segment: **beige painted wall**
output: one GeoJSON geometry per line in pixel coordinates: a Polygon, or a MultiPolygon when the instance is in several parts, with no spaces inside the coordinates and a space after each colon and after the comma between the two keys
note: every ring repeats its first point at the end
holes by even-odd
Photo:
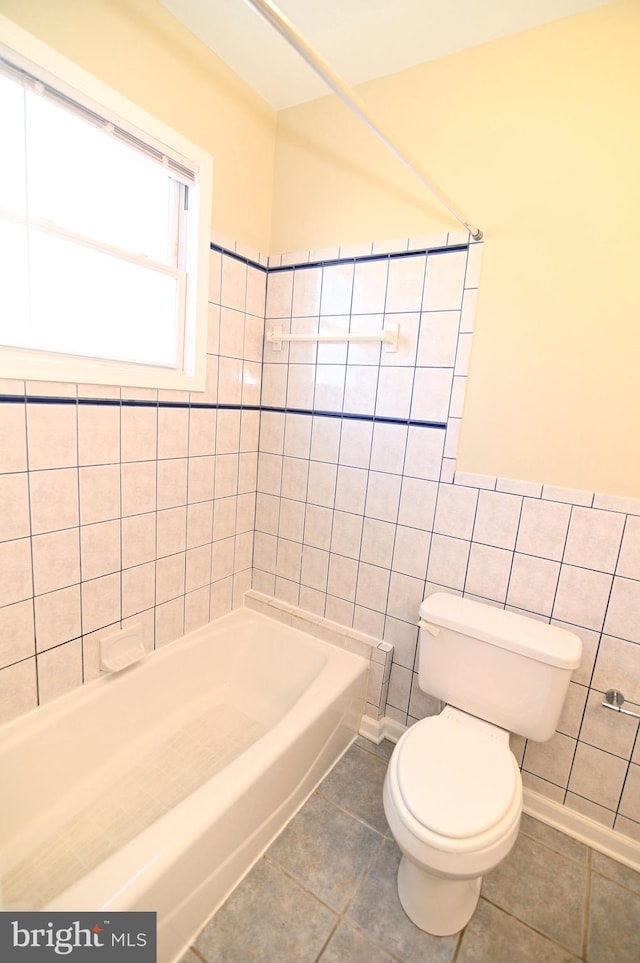
{"type": "MultiPolygon", "coordinates": [[[[633,0],[607,6],[363,85],[359,90],[383,123],[393,129],[442,187],[486,233],[476,330],[458,462],[459,469],[640,498],[640,376],[640,298],[637,271],[640,212],[640,3],[633,0]]],[[[279,113],[271,251],[287,251],[451,229],[457,225],[333,96],[279,113]]]]}
{"type": "Polygon", "coordinates": [[[276,113],[155,0],[0,0],[0,12],[207,150],[214,158],[212,228],[260,251],[267,251],[270,233],[276,113]]]}

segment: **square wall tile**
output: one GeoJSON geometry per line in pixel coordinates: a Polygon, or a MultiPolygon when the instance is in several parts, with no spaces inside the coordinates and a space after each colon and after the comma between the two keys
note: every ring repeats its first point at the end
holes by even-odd
{"type": "Polygon", "coordinates": [[[387,598],[390,576],[389,570],[368,564],[360,563],[358,573],[355,601],[357,605],[380,612],[385,612],[387,605],[387,598]]]}
{"type": "Polygon", "coordinates": [[[398,524],[419,529],[430,532],[433,526],[438,485],[434,482],[404,476],[402,480],[398,524]]]}
{"type": "Polygon", "coordinates": [[[459,311],[451,311],[435,312],[424,312],[421,316],[420,330],[417,357],[417,366],[422,367],[446,367],[453,368],[455,364],[460,316],[459,311]]]}
{"type": "Polygon", "coordinates": [[[327,585],[329,558],[329,553],[325,551],[306,545],[303,547],[300,579],[302,584],[322,592],[326,592],[327,585]]]}
{"type": "Polygon", "coordinates": [[[4,541],[29,536],[30,530],[28,477],[26,472],[0,475],[0,541],[4,541]]]}
{"type": "Polygon", "coordinates": [[[445,368],[418,368],[415,372],[414,388],[411,403],[411,419],[441,423],[446,423],[448,417],[453,379],[453,370],[445,368]]]}
{"type": "MultiPolygon", "coordinates": [[[[630,758],[638,730],[638,719],[609,711],[602,706],[603,700],[603,692],[593,689],[588,694],[585,712],[579,734],[580,741],[624,758],[630,758]]],[[[625,686],[625,694],[628,698],[628,691],[625,686]]]]}
{"type": "Polygon", "coordinates": [[[389,522],[396,522],[398,513],[401,484],[400,476],[371,471],[368,479],[365,510],[365,514],[370,517],[389,522]]]}
{"type": "Polygon", "coordinates": [[[36,658],[23,661],[7,667],[0,671],[0,724],[10,721],[36,707],[37,703],[36,658]]]}
{"type": "MultiPolygon", "coordinates": [[[[157,462],[157,510],[186,505],[187,499],[188,458],[176,458],[157,462]]],[[[150,497],[153,490],[153,486],[150,491],[150,497]]]]}
{"type": "Polygon", "coordinates": [[[620,803],[620,813],[625,816],[634,820],[640,823],[640,766],[631,764],[627,776],[624,789],[620,803]]]}
{"type": "Polygon", "coordinates": [[[43,594],[76,584],[80,582],[80,540],[78,527],[32,537],[34,587],[35,595],[43,594]]]}
{"type": "Polygon", "coordinates": [[[41,653],[37,661],[38,688],[40,704],[45,704],[67,693],[81,685],[83,680],[82,649],[82,643],[80,639],[72,641],[41,653]]]}
{"type": "Polygon", "coordinates": [[[281,390],[286,396],[286,404],[288,408],[307,409],[313,409],[315,377],[315,367],[310,364],[291,364],[285,377],[276,372],[277,383],[274,381],[274,371],[266,371],[263,378],[262,405],[284,406],[284,395],[280,396],[281,390]],[[274,397],[277,390],[279,397],[274,397]]]}
{"type": "Polygon", "coordinates": [[[30,598],[33,593],[32,568],[32,555],[30,539],[26,538],[0,544],[0,569],[2,576],[0,583],[0,606],[5,606],[30,598]]]}
{"type": "Polygon", "coordinates": [[[319,315],[322,280],[322,268],[299,268],[294,271],[293,280],[293,290],[292,317],[307,317],[319,315]]]}
{"type": "Polygon", "coordinates": [[[465,593],[504,603],[506,596],[513,557],[513,553],[503,549],[472,543],[470,553],[467,574],[464,588],[465,593]]]}
{"type": "MultiPolygon", "coordinates": [[[[389,352],[383,352],[381,342],[353,342],[348,345],[347,360],[349,369],[358,366],[378,367],[383,357],[387,363],[394,354],[389,352]]],[[[391,316],[387,322],[384,314],[355,314],[351,316],[349,329],[351,334],[369,334],[373,332],[380,332],[387,326],[391,324],[398,324],[397,316],[391,316]]],[[[398,349],[394,356],[402,358],[406,356],[406,349],[410,350],[404,332],[400,329],[398,340],[398,349]]]]}
{"type": "Polygon", "coordinates": [[[553,618],[596,630],[602,629],[613,577],[598,572],[563,564],[561,568],[557,592],[553,610],[553,618]]]}
{"type": "Polygon", "coordinates": [[[354,263],[345,263],[326,266],[323,270],[321,299],[320,310],[322,315],[333,315],[346,314],[350,311],[353,291],[354,269],[354,263]]]}
{"type": "Polygon", "coordinates": [[[570,791],[608,809],[616,810],[620,798],[627,769],[627,762],[616,756],[579,742],[576,751],[568,787],[570,791]]]}
{"type": "Polygon", "coordinates": [[[78,405],[78,465],[96,465],[120,462],[120,406],[86,405],[78,405]]]}
{"type": "Polygon", "coordinates": [[[419,616],[419,608],[424,596],[424,578],[417,578],[393,571],[391,575],[389,587],[389,596],[387,606],[387,612],[393,618],[411,623],[416,623],[419,616]]]}
{"type": "Polygon", "coordinates": [[[0,669],[34,655],[35,651],[35,638],[33,602],[29,599],[3,607],[0,611],[0,669]]]}
{"type": "Polygon", "coordinates": [[[562,560],[568,529],[571,509],[568,505],[536,499],[524,498],[516,546],[516,550],[523,553],[556,560],[562,560]]]}
{"type": "Polygon", "coordinates": [[[621,550],[616,569],[616,574],[623,577],[640,580],[640,516],[629,516],[626,521],[621,550]]]}
{"type": "Polygon", "coordinates": [[[470,542],[466,540],[435,534],[432,537],[427,572],[427,576],[430,582],[461,591],[464,587],[470,551],[470,542]]]}
{"type": "Polygon", "coordinates": [[[365,516],[359,556],[362,561],[390,569],[393,555],[396,526],[389,522],[382,521],[365,516]]]}
{"type": "Polygon", "coordinates": [[[25,405],[16,403],[0,403],[0,451],[2,451],[2,459],[0,465],[0,472],[21,472],[27,470],[27,445],[25,405]]]}
{"type": "Polygon", "coordinates": [[[28,404],[26,408],[27,412],[27,428],[29,467],[32,470],[68,467],[77,466],[78,460],[77,406],[74,404],[28,404]]]}
{"type": "Polygon", "coordinates": [[[38,653],[64,642],[80,637],[82,633],[81,625],[80,586],[77,585],[36,597],[35,606],[36,647],[38,653]]]}
{"type": "Polygon", "coordinates": [[[29,478],[32,534],[38,534],[77,526],[79,521],[78,469],[57,469],[43,471],[31,472],[29,478]]]}
{"type": "Polygon", "coordinates": [[[79,468],[80,510],[80,521],[83,526],[96,522],[119,518],[121,514],[120,469],[119,465],[106,465],[79,468]]]}
{"type": "Polygon", "coordinates": [[[189,428],[189,410],[185,408],[170,408],[160,407],[158,411],[158,459],[182,458],[188,454],[189,428]]]}
{"type": "Polygon", "coordinates": [[[367,489],[367,481],[368,473],[360,469],[345,467],[338,467],[335,500],[335,508],[341,511],[362,515],[364,511],[367,489]]]}
{"type": "Polygon", "coordinates": [[[184,595],[185,583],[185,553],[178,554],[158,559],[156,566],[156,605],[184,595]]]}
{"type": "MultiPolygon", "coordinates": [[[[156,513],[148,513],[123,518],[121,522],[122,530],[122,567],[126,568],[156,559],[156,513]]],[[[199,523],[198,530],[206,533],[206,506],[209,506],[209,541],[211,536],[211,502],[203,504],[205,508],[205,514],[204,519],[197,515],[199,523]]],[[[199,510],[201,505],[190,507],[194,511],[199,510]]]]}
{"type": "Polygon", "coordinates": [[[453,310],[457,311],[461,309],[467,260],[467,251],[430,254],[427,258],[426,279],[422,306],[425,311],[444,311],[453,310]]]}
{"type": "Polygon", "coordinates": [[[417,578],[422,581],[426,578],[426,574],[431,535],[425,531],[414,528],[398,525],[396,533],[393,555],[392,567],[394,571],[417,578]]]}
{"type": "Polygon", "coordinates": [[[309,471],[307,493],[307,501],[312,504],[328,507],[332,507],[336,498],[337,467],[328,463],[311,461],[309,465],[309,471]]]}
{"type": "Polygon", "coordinates": [[[470,540],[473,529],[479,493],[476,489],[446,484],[439,485],[434,526],[434,533],[470,540]]]}
{"type": "Polygon", "coordinates": [[[514,550],[522,504],[522,499],[517,496],[491,491],[480,491],[473,533],[474,541],[500,548],[514,550]]]}
{"type": "Polygon", "coordinates": [[[572,510],[567,540],[563,560],[564,562],[604,572],[614,572],[620,551],[625,515],[576,506],[572,510]]]}
{"type": "Polygon", "coordinates": [[[418,311],[421,306],[423,294],[426,264],[426,258],[423,254],[390,260],[385,305],[385,312],[399,312],[418,311]]]}
{"type": "Polygon", "coordinates": [[[282,271],[275,273],[269,273],[267,278],[266,301],[266,318],[282,319],[290,318],[292,313],[293,271],[282,271]]]}
{"type": "Polygon", "coordinates": [[[157,428],[158,410],[156,406],[142,407],[124,404],[121,410],[121,456],[123,462],[150,460],[155,459],[157,455],[157,428]]]}
{"type": "Polygon", "coordinates": [[[363,526],[363,520],[362,516],[337,510],[334,514],[334,520],[331,532],[330,550],[339,555],[355,558],[359,557],[363,526]]]}
{"type": "Polygon", "coordinates": [[[445,438],[445,431],[435,428],[411,426],[408,431],[406,457],[404,471],[405,476],[438,481],[440,477],[445,438]]]}
{"type": "MultiPolygon", "coordinates": [[[[640,704],[640,645],[633,642],[607,635],[603,635],[598,648],[592,682],[592,686],[601,693],[611,689],[618,689],[624,692],[626,699],[633,703],[640,704]]],[[[603,709],[609,715],[614,716],[614,720],[618,720],[618,715],[603,709]]]]}
{"type": "Polygon", "coordinates": [[[118,572],[121,568],[121,554],[120,521],[115,520],[84,526],[80,529],[81,567],[83,581],[118,572]]]}
{"type": "Polygon", "coordinates": [[[246,263],[223,254],[222,261],[221,304],[226,307],[244,311],[246,304],[247,268],[246,263]]]}
{"type": "Polygon", "coordinates": [[[82,583],[82,634],[119,622],[121,615],[121,579],[119,574],[112,574],[82,583]]]}
{"type": "Polygon", "coordinates": [[[404,425],[379,423],[374,425],[370,466],[373,470],[394,473],[402,475],[405,457],[408,428],[404,425]]]}
{"type": "MultiPolygon", "coordinates": [[[[308,504],[301,501],[292,503],[296,506],[294,510],[299,519],[299,527],[300,537],[294,540],[302,541],[306,544],[324,550],[328,550],[331,543],[334,513],[330,508],[308,504]]],[[[358,546],[361,541],[358,535],[358,546]]]]}
{"type": "Polygon", "coordinates": [[[640,609],[640,581],[615,577],[612,590],[604,629],[607,634],[612,635],[635,642],[640,644],[640,623],[638,619],[638,613],[640,609]]]}
{"type": "Polygon", "coordinates": [[[560,564],[551,560],[515,553],[508,588],[507,605],[545,616],[550,616],[553,608],[560,570],[560,564]]]}
{"type": "Polygon", "coordinates": [[[351,310],[353,314],[372,313],[382,313],[385,308],[385,303],[389,263],[389,259],[383,258],[379,260],[357,262],[355,267],[353,297],[351,310]]]}
{"type": "Polygon", "coordinates": [[[311,435],[312,426],[313,422],[311,418],[305,415],[301,415],[286,413],[285,418],[284,455],[300,458],[308,458],[310,453],[311,435]]]}
{"type": "Polygon", "coordinates": [[[327,588],[328,593],[337,598],[351,602],[355,600],[358,573],[358,561],[353,558],[346,558],[341,555],[331,554],[329,561],[327,588]]]}
{"type": "MultiPolygon", "coordinates": [[[[308,485],[310,462],[302,459],[285,457],[279,460],[281,464],[281,479],[266,475],[266,483],[272,486],[267,489],[267,493],[274,493],[279,492],[283,498],[288,498],[304,502],[306,498],[308,485]]],[[[275,476],[275,465],[271,465],[272,471],[275,476]]],[[[262,489],[262,484],[258,483],[258,490],[262,489]]],[[[260,463],[264,457],[260,454],[260,463]]]]}
{"type": "MultiPolygon", "coordinates": [[[[281,501],[280,513],[278,523],[278,536],[292,540],[302,542],[305,523],[305,504],[302,502],[283,498],[281,501]]],[[[330,525],[329,532],[326,538],[330,537],[330,525]]],[[[330,511],[327,509],[319,509],[322,511],[330,511]]]]}
{"type": "Polygon", "coordinates": [[[551,739],[543,743],[537,743],[528,739],[523,761],[523,769],[559,786],[565,788],[567,784],[576,746],[576,740],[560,733],[555,733],[551,739]]]}

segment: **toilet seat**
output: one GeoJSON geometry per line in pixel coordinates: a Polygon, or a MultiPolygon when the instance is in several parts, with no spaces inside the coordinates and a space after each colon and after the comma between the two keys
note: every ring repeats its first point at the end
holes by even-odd
{"type": "Polygon", "coordinates": [[[419,835],[429,837],[433,834],[444,839],[463,841],[489,833],[510,814],[520,783],[518,767],[507,743],[488,734],[486,727],[477,730],[471,725],[461,725],[455,720],[441,715],[423,720],[408,731],[398,745],[395,771],[399,795],[413,823],[425,831],[419,835]]]}

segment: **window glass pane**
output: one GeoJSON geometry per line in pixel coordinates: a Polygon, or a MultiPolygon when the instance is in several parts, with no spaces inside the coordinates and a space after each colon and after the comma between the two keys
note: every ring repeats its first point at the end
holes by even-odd
{"type": "Polygon", "coordinates": [[[175,250],[170,238],[173,210],[176,200],[176,182],[163,170],[73,114],[28,91],[27,95],[27,155],[30,217],[49,219],[57,225],[134,253],[139,253],[165,264],[175,264],[175,250]]]}
{"type": "Polygon", "coordinates": [[[15,344],[15,338],[20,340],[27,331],[29,320],[29,302],[27,264],[27,232],[25,227],[0,218],[0,263],[2,267],[2,279],[0,285],[0,343],[15,344]]]}
{"type": "Polygon", "coordinates": [[[24,114],[24,91],[17,84],[0,74],[0,129],[2,133],[2,146],[0,150],[0,208],[5,208],[24,215],[26,207],[26,190],[24,114]]]}
{"type": "Polygon", "coordinates": [[[178,281],[172,277],[42,232],[30,231],[30,269],[33,282],[31,297],[31,347],[76,355],[176,367],[178,281]]]}

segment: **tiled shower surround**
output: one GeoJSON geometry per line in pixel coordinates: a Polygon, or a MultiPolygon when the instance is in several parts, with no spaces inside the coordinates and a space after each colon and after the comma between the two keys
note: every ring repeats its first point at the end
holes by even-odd
{"type": "Polygon", "coordinates": [[[240,603],[249,587],[394,645],[385,714],[399,724],[410,723],[438,708],[416,685],[417,608],[425,594],[441,588],[565,625],[581,635],[585,652],[555,737],[544,745],[514,739],[526,786],[640,841],[640,748],[637,744],[638,720],[601,708],[604,690],[619,687],[631,709],[640,709],[640,502],[535,483],[453,472],[466,377],[482,246],[458,235],[291,255],[262,264],[247,251],[212,251],[208,377],[206,394],[113,390],[91,387],[0,382],[0,720],[16,715],[99,675],[97,642],[104,629],[139,620],[148,648],[160,646],[240,603]],[[286,343],[278,350],[262,339],[276,324],[293,333],[374,332],[392,324],[400,327],[399,351],[392,354],[376,343],[286,343]]]}

